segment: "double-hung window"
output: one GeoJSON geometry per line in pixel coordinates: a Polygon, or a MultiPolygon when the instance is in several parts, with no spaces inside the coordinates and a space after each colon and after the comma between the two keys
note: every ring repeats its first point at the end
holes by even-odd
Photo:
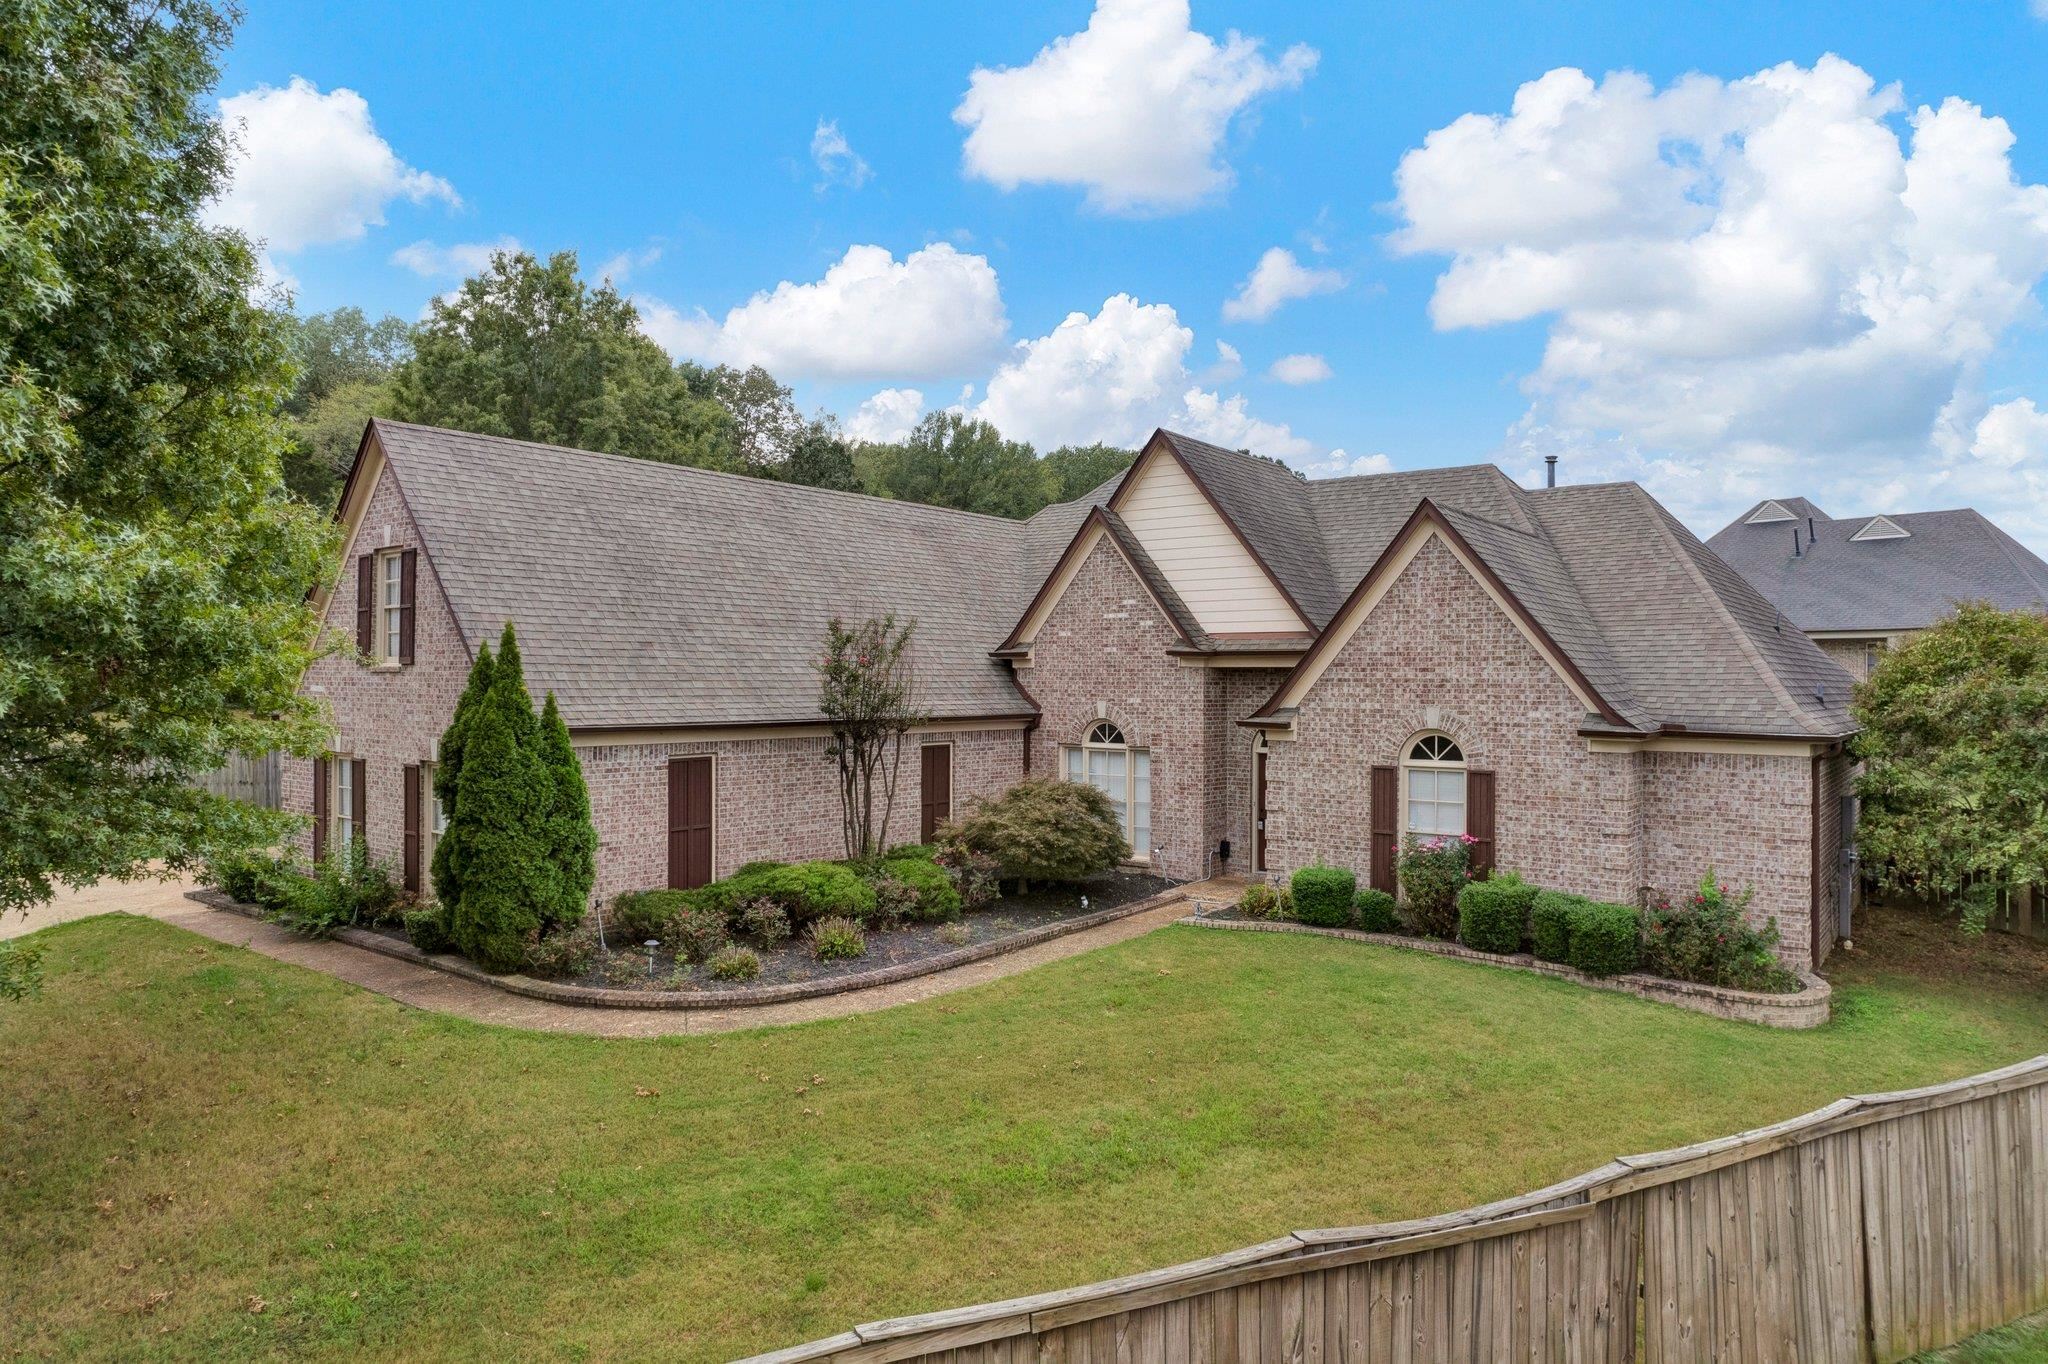
{"type": "Polygon", "coordinates": [[[399,662],[403,657],[403,572],[403,551],[385,551],[378,558],[378,602],[380,657],[385,662],[399,662]]]}
{"type": "Polygon", "coordinates": [[[1424,835],[1464,835],[1467,831],[1467,775],[1465,758],[1456,742],[1444,734],[1426,734],[1413,741],[1404,760],[1406,832],[1424,835]]]}

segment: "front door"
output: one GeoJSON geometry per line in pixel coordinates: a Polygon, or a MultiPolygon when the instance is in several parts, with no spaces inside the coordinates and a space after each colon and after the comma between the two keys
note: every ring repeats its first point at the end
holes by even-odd
{"type": "Polygon", "coordinates": [[[1266,871],[1266,824],[1267,816],[1266,789],[1267,751],[1262,747],[1254,751],[1252,855],[1254,872],[1266,871]]]}
{"type": "Polygon", "coordinates": [[[930,842],[940,827],[952,818],[952,744],[931,744],[921,747],[920,786],[920,842],[930,842]]]}
{"type": "Polygon", "coordinates": [[[713,759],[708,755],[672,759],[669,765],[668,796],[668,883],[671,888],[688,889],[708,884],[713,878],[713,759]]]}

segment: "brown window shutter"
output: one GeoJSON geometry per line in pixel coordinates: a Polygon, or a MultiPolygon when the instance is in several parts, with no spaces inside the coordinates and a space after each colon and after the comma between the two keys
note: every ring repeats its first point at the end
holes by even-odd
{"type": "Polygon", "coordinates": [[[324,859],[327,843],[329,815],[329,791],[330,767],[328,758],[321,757],[313,760],[313,819],[312,842],[313,857],[316,862],[324,859]]]}
{"type": "Polygon", "coordinates": [[[374,655],[375,554],[363,554],[358,558],[358,598],[357,602],[356,641],[358,651],[366,655],[374,655]]]}
{"type": "Polygon", "coordinates": [[[713,853],[713,760],[709,755],[671,759],[669,766],[667,831],[668,841],[669,887],[687,890],[710,883],[713,853]]]}
{"type": "Polygon", "coordinates": [[[921,801],[920,842],[929,842],[940,826],[951,819],[952,799],[952,746],[948,744],[932,744],[921,747],[920,796],[921,801]]]}
{"type": "Polygon", "coordinates": [[[350,762],[349,770],[352,787],[352,837],[368,849],[366,834],[366,762],[360,757],[350,762]]]}
{"type": "Polygon", "coordinates": [[[416,563],[417,555],[414,549],[405,549],[401,556],[400,651],[400,663],[410,666],[414,661],[414,638],[416,563]]]}
{"type": "Polygon", "coordinates": [[[1474,841],[1469,850],[1470,868],[1475,879],[1490,876],[1496,865],[1495,792],[1495,774],[1490,771],[1470,770],[1467,775],[1467,833],[1474,841]]]}
{"type": "Polygon", "coordinates": [[[403,881],[405,890],[417,893],[420,889],[421,875],[421,816],[422,812],[421,769],[416,763],[404,766],[403,787],[403,881]]]}
{"type": "Polygon", "coordinates": [[[1398,846],[1397,829],[1399,825],[1399,770],[1392,766],[1373,766],[1371,773],[1370,802],[1370,885],[1389,894],[1397,893],[1395,867],[1398,846]]]}

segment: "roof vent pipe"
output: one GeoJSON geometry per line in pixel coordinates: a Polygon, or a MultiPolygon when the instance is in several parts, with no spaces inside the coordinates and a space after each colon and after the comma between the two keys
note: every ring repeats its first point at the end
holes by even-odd
{"type": "Polygon", "coordinates": [[[1803,552],[1801,539],[1799,535],[1797,526],[1795,524],[1793,538],[1795,558],[1802,557],[1803,552]]]}
{"type": "Polygon", "coordinates": [[[1808,538],[1807,542],[1810,548],[1814,543],[1816,539],[1814,523],[1814,518],[1810,516],[1807,518],[1808,538]]]}
{"type": "Polygon", "coordinates": [[[1553,454],[1545,456],[1546,472],[1546,488],[1552,488],[1556,487],[1556,472],[1558,461],[1558,455],[1553,454]]]}

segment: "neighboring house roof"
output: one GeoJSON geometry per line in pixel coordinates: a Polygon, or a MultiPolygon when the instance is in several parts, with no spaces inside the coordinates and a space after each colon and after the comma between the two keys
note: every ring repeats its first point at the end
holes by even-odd
{"type": "Polygon", "coordinates": [[[1885,631],[1925,628],[1948,614],[1959,601],[1986,600],[2005,609],[2048,610],[2048,565],[1973,508],[1831,519],[1803,498],[1768,499],[1798,512],[1797,520],[1751,521],[1764,502],[1738,516],[1708,541],[1709,547],[1804,631],[1885,631]],[[1800,536],[1800,553],[1794,555],[1792,535],[1800,536]]]}
{"type": "Polygon", "coordinates": [[[818,719],[816,660],[829,619],[893,612],[918,621],[914,651],[922,706],[937,719],[1025,714],[1035,709],[988,653],[1036,585],[1033,544],[1051,533],[1036,520],[1025,522],[673,465],[379,420],[372,427],[407,501],[463,634],[472,648],[515,620],[532,692],[554,691],[568,721],[577,729],[790,723],[818,719]]]}
{"type": "MultiPolygon", "coordinates": [[[[736,475],[379,420],[370,429],[401,488],[464,636],[473,646],[516,620],[534,693],[551,688],[576,729],[737,726],[817,721],[815,661],[828,619],[890,612],[919,621],[915,654],[923,709],[940,720],[1029,715],[1036,709],[1002,660],[1030,642],[1018,637],[1062,566],[1101,528],[1183,636],[1174,652],[1302,652],[1316,636],[1288,633],[1220,638],[1205,632],[1172,580],[1113,506],[1127,475],[1022,522],[736,475]]],[[[1176,456],[1258,562],[1323,632],[1399,536],[1427,510],[1474,558],[1593,700],[1587,729],[1629,735],[1673,729],[1765,736],[1846,735],[1849,677],[1639,487],[1625,483],[1525,491],[1491,465],[1310,481],[1271,461],[1161,431],[1153,441],[1176,456]]]]}

